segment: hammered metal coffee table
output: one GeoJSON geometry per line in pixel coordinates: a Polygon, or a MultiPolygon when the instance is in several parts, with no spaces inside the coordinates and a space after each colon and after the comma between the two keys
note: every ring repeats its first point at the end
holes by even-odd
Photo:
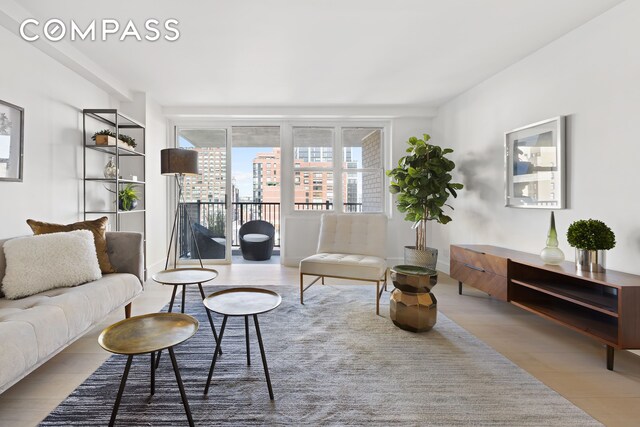
{"type": "MultiPolygon", "coordinates": [[[[197,267],[199,268],[182,268],[165,270],[157,273],[152,276],[152,280],[160,284],[173,286],[173,293],[169,305],[168,312],[172,312],[178,286],[182,286],[181,314],[185,312],[185,298],[187,285],[198,285],[202,299],[206,299],[202,284],[213,280],[218,276],[218,272],[212,269],[197,267]]],[[[218,335],[215,328],[211,314],[207,311],[208,320],[215,340],[218,341],[218,335]]],[[[159,353],[156,363],[156,367],[159,365],[161,353],[159,353]]],[[[219,348],[219,354],[222,354],[222,350],[219,348]]]]}
{"type": "Polygon", "coordinates": [[[207,310],[223,315],[223,319],[219,337],[213,357],[205,388],[204,394],[208,394],[209,389],[218,354],[228,317],[244,317],[247,364],[251,365],[249,334],[249,316],[253,317],[270,399],[274,401],[274,397],[258,320],[258,315],[274,310],[281,304],[282,299],[279,294],[273,291],[257,288],[235,288],[216,292],[205,298],[203,302],[207,310]]]}
{"type": "Polygon", "coordinates": [[[106,350],[112,353],[126,355],[128,357],[110,420],[109,426],[113,426],[114,424],[134,355],[150,353],[151,357],[150,375],[151,379],[150,394],[155,394],[155,353],[164,349],[168,349],[179,390],[190,427],[194,424],[173,348],[192,337],[196,332],[199,325],[197,320],[191,316],[179,313],[152,313],[125,319],[112,325],[103,330],[98,339],[99,344],[106,350]]]}

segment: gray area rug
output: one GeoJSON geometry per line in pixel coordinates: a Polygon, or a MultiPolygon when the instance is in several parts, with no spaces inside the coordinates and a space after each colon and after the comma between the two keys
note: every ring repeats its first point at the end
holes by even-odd
{"type": "MultiPolygon", "coordinates": [[[[200,298],[194,288],[188,291],[186,312],[198,318],[201,327],[195,337],[175,349],[196,425],[206,426],[221,425],[417,425],[453,426],[470,425],[524,426],[583,426],[600,425],[587,414],[483,343],[440,313],[436,327],[428,333],[416,334],[397,329],[388,318],[388,293],[384,294],[381,310],[385,317],[375,316],[374,291],[371,286],[317,286],[307,293],[304,306],[299,305],[297,290],[291,287],[274,287],[283,297],[283,304],[275,311],[259,317],[275,396],[273,403],[269,398],[255,333],[251,322],[252,366],[246,366],[243,318],[229,318],[222,345],[224,353],[218,361],[208,398],[202,394],[214,347],[212,335],[200,298]]],[[[156,395],[149,401],[149,355],[135,357],[116,423],[123,426],[179,426],[187,423],[170,361],[165,352],[156,377],[156,395]]],[[[41,423],[45,426],[107,425],[126,360],[126,356],[112,356],[41,423]]],[[[217,315],[214,320],[219,331],[222,318],[217,315]]],[[[210,286],[207,293],[222,289],[210,286]]]]}

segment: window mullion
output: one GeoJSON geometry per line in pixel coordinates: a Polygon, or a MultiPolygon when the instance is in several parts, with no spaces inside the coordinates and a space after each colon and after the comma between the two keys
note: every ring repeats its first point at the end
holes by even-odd
{"type": "Polygon", "coordinates": [[[333,180],[334,184],[333,188],[334,208],[337,213],[343,213],[344,209],[343,190],[344,186],[342,169],[344,164],[342,142],[342,127],[337,125],[334,129],[334,151],[333,160],[334,164],[333,171],[333,180]]]}

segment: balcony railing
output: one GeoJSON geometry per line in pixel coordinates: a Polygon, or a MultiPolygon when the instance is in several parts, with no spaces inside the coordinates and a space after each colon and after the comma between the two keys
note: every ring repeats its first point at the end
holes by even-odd
{"type": "MultiPolygon", "coordinates": [[[[226,230],[226,217],[227,213],[224,202],[189,202],[180,204],[179,226],[180,238],[180,256],[184,258],[190,256],[192,237],[187,227],[187,213],[191,222],[200,224],[210,230],[215,237],[224,237],[228,234],[226,230]]],[[[275,228],[275,246],[280,247],[280,202],[233,202],[229,213],[232,217],[231,246],[239,246],[239,229],[244,223],[254,220],[262,220],[273,224],[275,228]]],[[[295,203],[294,209],[298,211],[309,210],[319,211],[333,209],[333,204],[329,202],[322,203],[295,203]]],[[[344,203],[344,212],[362,212],[362,203],[344,203]]]]}

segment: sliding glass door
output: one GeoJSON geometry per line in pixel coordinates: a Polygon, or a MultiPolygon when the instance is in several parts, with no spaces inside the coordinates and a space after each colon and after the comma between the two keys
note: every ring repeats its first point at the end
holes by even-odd
{"type": "Polygon", "coordinates": [[[230,262],[231,252],[231,235],[229,225],[229,199],[228,195],[229,175],[228,161],[229,153],[229,132],[227,128],[177,127],[176,134],[178,147],[198,151],[198,163],[200,175],[184,177],[183,190],[183,198],[180,202],[179,231],[179,257],[184,260],[201,258],[208,261],[219,261],[230,262]]]}

